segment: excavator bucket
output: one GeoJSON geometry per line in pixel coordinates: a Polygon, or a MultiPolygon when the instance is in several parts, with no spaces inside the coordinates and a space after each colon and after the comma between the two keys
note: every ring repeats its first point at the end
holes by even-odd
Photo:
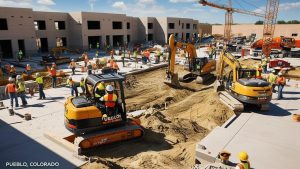
{"type": "Polygon", "coordinates": [[[176,73],[175,73],[171,75],[169,79],[168,77],[168,79],[164,81],[164,83],[172,87],[177,88],[181,88],[181,86],[178,78],[178,74],[176,73]]]}

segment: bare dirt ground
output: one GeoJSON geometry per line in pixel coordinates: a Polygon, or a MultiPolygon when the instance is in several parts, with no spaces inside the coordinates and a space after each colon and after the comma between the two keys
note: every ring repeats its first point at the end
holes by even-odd
{"type": "MultiPolygon", "coordinates": [[[[124,142],[97,148],[96,150],[87,155],[91,157],[95,157],[96,161],[82,166],[83,169],[95,168],[188,168],[194,164],[195,148],[195,144],[207,135],[215,127],[221,125],[229,118],[233,115],[233,112],[220,103],[216,94],[211,88],[196,92],[186,89],[174,89],[169,86],[164,84],[165,70],[160,69],[151,72],[130,77],[130,82],[125,90],[126,95],[127,109],[131,111],[143,109],[147,109],[149,113],[141,116],[140,118],[142,125],[145,129],[145,134],[143,138],[124,142]],[[164,102],[167,102],[167,109],[165,109],[164,102]]],[[[184,84],[187,88],[201,88],[206,86],[194,83],[184,84]]]]}

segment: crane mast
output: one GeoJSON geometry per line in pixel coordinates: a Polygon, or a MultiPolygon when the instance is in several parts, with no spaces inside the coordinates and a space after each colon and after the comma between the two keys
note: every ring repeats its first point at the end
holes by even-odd
{"type": "Polygon", "coordinates": [[[278,11],[279,5],[279,0],[269,0],[267,1],[265,17],[264,21],[263,40],[262,51],[266,58],[267,56],[267,59],[270,55],[271,51],[271,45],[274,34],[278,11]]]}

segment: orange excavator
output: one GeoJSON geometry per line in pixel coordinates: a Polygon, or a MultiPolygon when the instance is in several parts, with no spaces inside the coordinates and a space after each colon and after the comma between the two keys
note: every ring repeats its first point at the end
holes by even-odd
{"type": "MultiPolygon", "coordinates": [[[[271,45],[271,49],[278,49],[282,50],[289,51],[292,49],[290,48],[294,48],[296,47],[296,40],[294,38],[286,37],[274,37],[272,40],[271,45]]],[[[251,48],[262,48],[263,44],[263,39],[260,39],[256,41],[251,45],[251,48]]],[[[298,42],[297,44],[300,45],[298,42]]],[[[299,45],[298,47],[300,47],[299,45]]]]}
{"type": "Polygon", "coordinates": [[[74,134],[66,138],[69,142],[73,143],[82,150],[89,149],[98,146],[115,142],[137,138],[142,136],[144,132],[138,119],[133,119],[127,118],[126,112],[125,95],[124,97],[123,83],[125,78],[119,74],[110,72],[111,73],[92,75],[88,75],[85,81],[85,96],[71,97],[67,98],[65,105],[65,127],[74,134]],[[99,100],[97,91],[97,87],[99,84],[104,85],[109,85],[114,86],[114,92],[117,96],[117,100],[114,102],[115,106],[114,108],[106,107],[104,103],[99,100]]]}
{"type": "Polygon", "coordinates": [[[169,46],[170,50],[169,55],[169,62],[167,72],[167,81],[164,82],[167,84],[176,87],[180,87],[180,82],[190,82],[194,80],[195,80],[199,83],[203,83],[215,75],[210,73],[216,70],[216,60],[210,59],[206,57],[202,57],[202,58],[197,57],[196,49],[194,45],[190,43],[185,43],[177,42],[175,41],[175,37],[172,33],[169,38],[169,46]],[[177,50],[177,49],[181,49],[185,51],[188,55],[189,67],[189,73],[186,74],[182,77],[178,77],[178,73],[175,72],[175,58],[177,50]]]}

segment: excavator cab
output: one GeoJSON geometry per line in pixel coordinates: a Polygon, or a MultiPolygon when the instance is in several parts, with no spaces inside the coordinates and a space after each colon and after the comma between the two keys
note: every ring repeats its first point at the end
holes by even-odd
{"type": "Polygon", "coordinates": [[[86,96],[72,97],[68,98],[65,104],[65,125],[67,129],[74,133],[78,135],[91,132],[91,131],[103,129],[114,126],[122,125],[127,121],[126,116],[126,107],[123,86],[124,77],[116,73],[108,73],[110,74],[105,74],[91,75],[87,76],[85,83],[86,91],[86,96]],[[98,84],[102,82],[106,85],[111,85],[115,88],[114,92],[117,96],[117,100],[114,108],[107,109],[103,101],[102,103],[99,99],[95,99],[95,92],[98,84]]]}

